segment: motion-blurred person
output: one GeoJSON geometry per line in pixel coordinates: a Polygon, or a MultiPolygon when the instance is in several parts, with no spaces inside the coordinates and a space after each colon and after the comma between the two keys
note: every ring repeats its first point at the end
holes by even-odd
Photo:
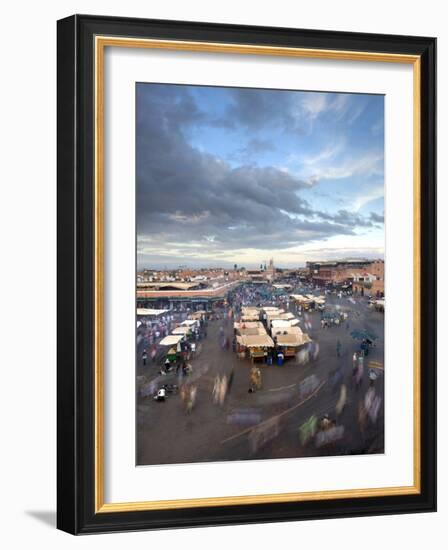
{"type": "Polygon", "coordinates": [[[232,369],[229,376],[228,380],[227,389],[227,393],[229,394],[231,390],[233,384],[234,376],[234,368],[232,368],[232,369]]]}
{"type": "Polygon", "coordinates": [[[166,391],[164,388],[160,388],[162,389],[159,389],[154,397],[154,400],[159,401],[165,401],[166,397],[166,391]]]}
{"type": "Polygon", "coordinates": [[[296,360],[299,365],[304,365],[308,363],[309,361],[309,350],[305,348],[303,348],[296,353],[296,360]]]}
{"type": "Polygon", "coordinates": [[[319,428],[324,431],[330,429],[333,425],[333,421],[330,419],[328,414],[324,414],[319,423],[319,428]]]}
{"type": "Polygon", "coordinates": [[[226,398],[228,386],[227,379],[228,378],[224,375],[221,379],[219,384],[218,395],[218,401],[221,406],[224,404],[226,398]]]}
{"type": "MultiPolygon", "coordinates": [[[[358,361],[358,363],[355,374],[355,377],[354,377],[356,389],[358,390],[362,383],[364,372],[364,366],[363,361],[358,361]]],[[[362,357],[358,358],[361,359],[361,358],[362,357]]]]}
{"type": "Polygon", "coordinates": [[[318,423],[317,416],[313,415],[308,418],[306,422],[300,426],[299,431],[299,435],[301,443],[304,446],[314,437],[317,431],[318,423]]]}
{"type": "Polygon", "coordinates": [[[311,342],[308,348],[309,353],[314,361],[316,361],[319,354],[320,348],[318,343],[314,341],[312,342],[311,342]]]}
{"type": "Polygon", "coordinates": [[[169,361],[168,356],[165,361],[164,366],[165,372],[169,372],[171,368],[170,359],[169,361]]]}
{"type": "Polygon", "coordinates": [[[366,429],[367,419],[367,414],[363,401],[360,401],[358,405],[358,424],[361,432],[364,433],[365,429],[366,429]]]}
{"type": "Polygon", "coordinates": [[[340,386],[342,382],[343,378],[342,368],[338,368],[332,371],[331,370],[329,381],[331,387],[333,391],[334,394],[336,391],[340,386]]]}
{"type": "Polygon", "coordinates": [[[188,376],[192,372],[192,368],[191,365],[185,362],[184,362],[182,366],[182,373],[184,376],[188,376]]]}
{"type": "Polygon", "coordinates": [[[217,375],[214,380],[214,383],[212,391],[212,395],[213,401],[215,404],[218,403],[219,399],[220,383],[220,377],[221,376],[217,375]]]}
{"type": "Polygon", "coordinates": [[[364,400],[364,405],[367,415],[369,419],[373,424],[376,423],[381,403],[381,397],[377,396],[373,387],[369,387],[366,393],[364,400]]]}
{"type": "Polygon", "coordinates": [[[196,402],[197,392],[197,387],[195,386],[191,386],[190,388],[188,401],[187,402],[187,413],[191,413],[194,407],[196,402]]]}
{"type": "Polygon", "coordinates": [[[257,367],[253,366],[250,371],[250,382],[249,393],[254,393],[259,387],[261,383],[261,373],[257,367]]]}
{"type": "Polygon", "coordinates": [[[338,416],[341,414],[344,409],[346,405],[347,399],[347,389],[345,385],[346,384],[342,384],[340,390],[340,395],[337,403],[335,409],[338,416]]]}

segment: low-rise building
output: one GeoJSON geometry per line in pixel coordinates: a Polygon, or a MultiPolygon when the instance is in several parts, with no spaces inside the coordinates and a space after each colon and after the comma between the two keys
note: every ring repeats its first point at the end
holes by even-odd
{"type": "Polygon", "coordinates": [[[348,259],[328,261],[319,261],[307,262],[308,276],[313,283],[321,286],[338,285],[351,285],[353,292],[363,294],[370,294],[376,296],[384,296],[384,260],[380,259],[376,259],[357,258],[355,259],[348,259]]]}

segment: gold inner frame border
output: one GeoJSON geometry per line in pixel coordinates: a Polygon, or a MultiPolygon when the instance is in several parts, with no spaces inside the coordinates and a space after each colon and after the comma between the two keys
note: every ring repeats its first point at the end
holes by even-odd
{"type": "Polygon", "coordinates": [[[292,502],[421,494],[421,429],[420,418],[421,396],[420,378],[421,360],[420,325],[421,305],[420,288],[421,254],[420,235],[421,219],[420,211],[421,199],[421,99],[420,95],[421,77],[421,56],[375,52],[314,49],[205,42],[96,36],[94,42],[95,72],[95,108],[94,112],[95,144],[95,172],[94,176],[95,214],[95,266],[94,289],[95,298],[94,379],[95,416],[94,427],[95,448],[94,483],[95,488],[94,503],[95,513],[127,512],[132,511],[179,509],[185,508],[270,503],[292,502]],[[243,54],[373,62],[404,63],[413,65],[413,197],[414,201],[413,222],[413,247],[414,251],[413,282],[414,351],[413,358],[413,462],[413,486],[404,486],[254,495],[112,503],[104,502],[104,276],[104,55],[106,47],[137,48],[217,53],[243,54]]]}

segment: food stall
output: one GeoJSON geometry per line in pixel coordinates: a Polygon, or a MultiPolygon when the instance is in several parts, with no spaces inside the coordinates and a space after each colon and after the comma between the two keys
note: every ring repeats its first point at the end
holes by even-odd
{"type": "Polygon", "coordinates": [[[273,314],[268,317],[267,322],[268,328],[271,328],[273,324],[280,322],[285,324],[287,326],[291,326],[299,324],[299,320],[295,318],[291,312],[281,312],[277,314],[273,314]]]}
{"type": "Polygon", "coordinates": [[[289,333],[280,333],[275,336],[277,344],[278,349],[282,350],[284,354],[285,358],[290,357],[294,357],[301,347],[306,344],[312,341],[306,333],[291,332],[289,333]]]}
{"type": "Polygon", "coordinates": [[[302,307],[305,311],[314,308],[314,297],[305,296],[298,294],[293,294],[289,296],[295,301],[296,305],[302,307]]]}
{"type": "Polygon", "coordinates": [[[175,334],[177,335],[170,334],[161,340],[159,343],[160,346],[168,346],[172,347],[173,346],[177,346],[183,340],[184,336],[185,335],[179,334],[175,334]]]}
{"type": "Polygon", "coordinates": [[[205,319],[207,315],[207,311],[203,310],[199,310],[199,311],[194,312],[189,315],[189,319],[193,320],[197,320],[197,321],[205,319]]]}
{"type": "Polygon", "coordinates": [[[240,329],[253,328],[263,328],[264,330],[264,324],[260,321],[249,321],[245,322],[234,322],[233,326],[234,330],[235,333],[239,331],[240,329]]]}
{"type": "Polygon", "coordinates": [[[263,359],[267,356],[268,349],[274,347],[274,343],[271,337],[265,333],[266,334],[248,335],[237,335],[238,353],[239,357],[244,357],[247,353],[252,360],[263,359]]]}
{"type": "Polygon", "coordinates": [[[237,335],[261,335],[266,334],[266,330],[262,327],[248,327],[244,328],[239,328],[237,331],[237,335]]]}
{"type": "Polygon", "coordinates": [[[167,309],[142,308],[137,308],[137,316],[140,317],[146,317],[152,319],[150,320],[156,319],[161,316],[162,316],[170,311],[167,309]]]}
{"type": "Polygon", "coordinates": [[[190,335],[192,331],[190,326],[183,326],[181,325],[177,327],[172,331],[173,336],[174,335],[182,335],[186,337],[186,336],[190,335]]]}
{"type": "Polygon", "coordinates": [[[302,331],[300,327],[292,325],[287,321],[274,321],[271,328],[271,333],[272,337],[273,337],[279,334],[302,334],[302,331]]]}
{"type": "Polygon", "coordinates": [[[264,318],[266,322],[268,328],[270,327],[272,320],[279,319],[286,313],[283,309],[277,308],[275,310],[273,309],[269,311],[265,311],[264,318]]]}
{"type": "Polygon", "coordinates": [[[259,308],[253,307],[244,307],[242,308],[241,321],[258,321],[260,318],[260,312],[259,308]]]}
{"type": "Polygon", "coordinates": [[[176,362],[178,355],[177,348],[175,347],[173,347],[169,349],[166,356],[170,363],[176,362]]]}
{"type": "Polygon", "coordinates": [[[198,320],[188,319],[180,323],[180,327],[186,327],[190,329],[191,330],[193,330],[200,325],[198,320]]]}
{"type": "Polygon", "coordinates": [[[170,363],[176,362],[178,357],[181,352],[181,343],[184,339],[184,334],[179,334],[175,335],[171,334],[164,338],[159,342],[159,346],[168,347],[167,357],[170,363]]]}

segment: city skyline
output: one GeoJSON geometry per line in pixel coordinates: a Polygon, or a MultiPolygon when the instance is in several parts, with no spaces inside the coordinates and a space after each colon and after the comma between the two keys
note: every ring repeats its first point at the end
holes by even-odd
{"type": "MultiPolygon", "coordinates": [[[[254,263],[248,263],[244,265],[237,262],[230,262],[225,265],[220,265],[211,263],[202,265],[184,264],[173,265],[169,266],[165,265],[157,265],[153,264],[149,265],[142,265],[138,267],[138,272],[145,271],[173,271],[182,269],[199,270],[211,270],[216,269],[229,270],[233,270],[235,265],[237,265],[237,269],[258,269],[262,265],[268,265],[270,258],[267,258],[254,263]]],[[[306,262],[333,261],[346,261],[351,259],[371,261],[384,260],[384,256],[357,256],[343,257],[334,255],[334,258],[327,258],[315,257],[307,259],[305,262],[298,264],[285,265],[276,263],[273,257],[274,264],[277,269],[301,269],[306,268],[306,262]]]]}
{"type": "Polygon", "coordinates": [[[228,268],[235,264],[252,268],[273,256],[280,267],[299,267],[307,261],[354,257],[384,257],[384,96],[371,95],[170,85],[139,83],[136,94],[137,186],[137,268],[173,269],[180,265],[201,268],[209,266],[228,268]]]}

